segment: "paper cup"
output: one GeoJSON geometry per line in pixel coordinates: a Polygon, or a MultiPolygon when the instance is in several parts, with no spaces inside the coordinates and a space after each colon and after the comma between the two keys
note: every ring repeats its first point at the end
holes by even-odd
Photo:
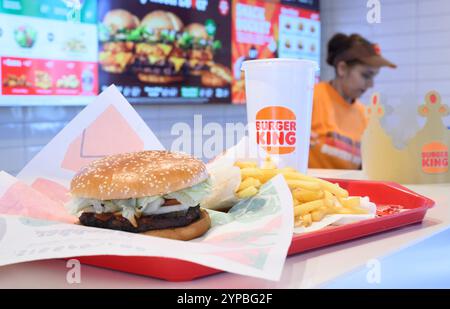
{"type": "Polygon", "coordinates": [[[313,91],[315,80],[315,74],[318,68],[316,62],[305,60],[279,58],[275,59],[252,60],[243,62],[242,69],[245,73],[248,127],[250,139],[254,141],[281,167],[290,166],[304,173],[307,171],[308,163],[310,137],[313,91]]]}

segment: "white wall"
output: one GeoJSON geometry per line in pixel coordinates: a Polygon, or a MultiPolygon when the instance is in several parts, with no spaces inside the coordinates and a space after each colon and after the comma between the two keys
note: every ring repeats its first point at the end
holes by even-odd
{"type": "MultiPolygon", "coordinates": [[[[385,57],[398,65],[396,70],[382,69],[376,80],[373,91],[380,91],[386,98],[390,113],[387,118],[387,126],[395,126],[403,115],[414,114],[418,104],[422,103],[427,91],[436,90],[441,93],[444,103],[450,104],[450,0],[380,0],[381,6],[381,24],[369,24],[366,17],[368,11],[367,0],[321,0],[322,38],[322,79],[330,79],[333,75],[333,69],[326,64],[326,45],[329,38],[336,32],[353,33],[359,33],[371,41],[379,44],[385,57]]],[[[443,122],[450,127],[450,117],[446,117],[443,122]]],[[[361,99],[367,102],[371,91],[361,99]]]]}

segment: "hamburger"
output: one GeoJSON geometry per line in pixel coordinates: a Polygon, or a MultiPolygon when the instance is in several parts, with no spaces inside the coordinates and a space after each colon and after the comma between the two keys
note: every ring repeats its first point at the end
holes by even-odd
{"type": "Polygon", "coordinates": [[[103,228],[181,240],[189,240],[203,235],[210,227],[210,219],[208,213],[200,208],[199,203],[212,191],[208,173],[203,162],[185,154],[165,151],[143,151],[139,152],[114,155],[95,161],[78,172],[71,181],[70,188],[72,200],[65,206],[72,214],[78,214],[80,224],[93,227],[103,228]]]}
{"type": "Polygon", "coordinates": [[[232,83],[232,75],[231,70],[227,67],[221,64],[217,63],[212,63],[208,71],[204,72],[201,77],[202,85],[209,87],[224,87],[232,83]]]}
{"type": "Polygon", "coordinates": [[[164,84],[182,81],[184,78],[185,72],[186,54],[179,46],[177,41],[184,25],[180,19],[174,14],[168,11],[156,10],[146,15],[141,22],[141,42],[136,44],[135,61],[133,69],[140,81],[150,83],[164,84]]]}
{"type": "Polygon", "coordinates": [[[183,47],[188,50],[188,62],[189,72],[191,75],[198,76],[209,70],[209,65],[213,59],[214,48],[214,44],[219,44],[214,42],[213,38],[207,33],[205,26],[199,23],[192,23],[185,27],[182,39],[183,41],[183,47]]]}
{"type": "Polygon", "coordinates": [[[134,41],[139,40],[139,20],[136,16],[125,10],[121,9],[116,9],[108,12],[105,16],[102,23],[99,28],[99,37],[102,44],[102,50],[99,55],[99,63],[104,71],[112,73],[123,73],[132,62],[133,60],[134,41]]]}

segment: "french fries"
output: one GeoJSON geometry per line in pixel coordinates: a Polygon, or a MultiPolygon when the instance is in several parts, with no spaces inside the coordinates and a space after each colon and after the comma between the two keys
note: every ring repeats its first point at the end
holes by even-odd
{"type": "Polygon", "coordinates": [[[251,197],[255,195],[258,191],[258,189],[252,186],[247,188],[243,190],[237,192],[238,197],[242,199],[251,197]]]}
{"type": "Polygon", "coordinates": [[[336,184],[300,173],[294,169],[289,167],[279,169],[273,161],[268,158],[259,168],[256,162],[239,161],[234,164],[241,169],[241,183],[236,193],[239,198],[248,198],[254,196],[262,185],[278,174],[282,174],[285,179],[292,194],[294,209],[294,226],[301,226],[308,227],[314,222],[320,221],[326,216],[330,214],[367,214],[367,210],[361,207],[361,198],[356,196],[349,196],[349,192],[336,184]]]}

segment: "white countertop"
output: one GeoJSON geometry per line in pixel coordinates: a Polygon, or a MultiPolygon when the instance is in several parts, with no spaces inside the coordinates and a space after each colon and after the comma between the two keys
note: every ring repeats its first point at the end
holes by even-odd
{"type": "MultiPolygon", "coordinates": [[[[372,259],[382,257],[441,230],[450,225],[450,184],[435,184],[431,185],[405,185],[410,189],[433,200],[437,203],[428,213],[422,224],[417,224],[340,244],[292,256],[287,258],[280,282],[274,282],[226,273],[222,273],[188,282],[168,282],[152,278],[84,265],[81,266],[81,282],[74,284],[67,283],[66,276],[69,270],[66,266],[66,262],[61,260],[52,260],[32,262],[0,267],[0,288],[177,288],[301,288],[316,287],[367,263],[372,259]]],[[[365,179],[365,175],[360,171],[334,170],[309,170],[311,175],[320,177],[354,179],[365,179]]]]}

